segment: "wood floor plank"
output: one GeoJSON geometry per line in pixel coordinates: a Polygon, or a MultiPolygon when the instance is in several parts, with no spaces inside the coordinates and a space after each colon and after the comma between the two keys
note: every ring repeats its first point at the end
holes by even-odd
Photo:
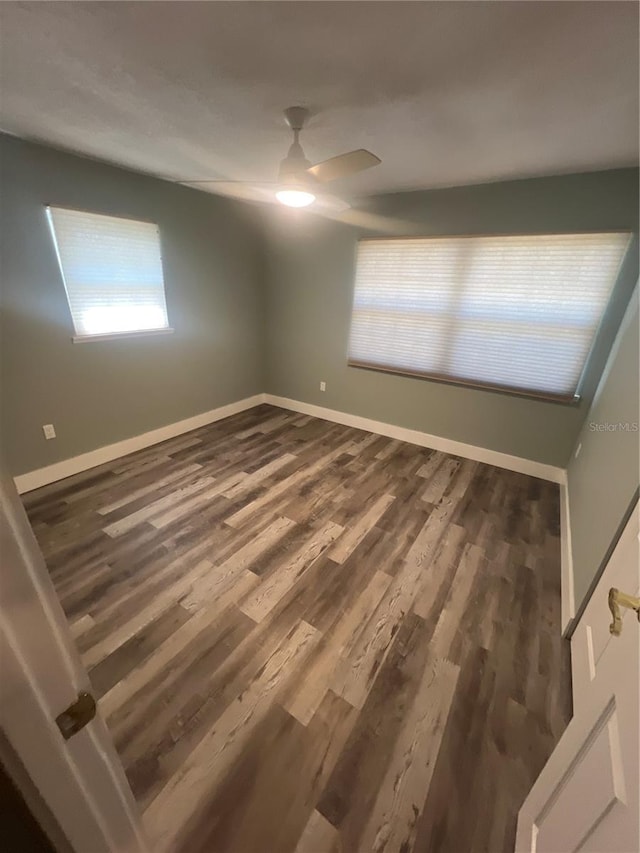
{"type": "Polygon", "coordinates": [[[229,648],[227,642],[215,641],[213,647],[204,634],[199,636],[194,658],[194,642],[181,657],[180,666],[185,662],[184,670],[172,666],[169,680],[163,672],[157,681],[156,704],[158,695],[164,697],[157,723],[151,728],[143,723],[154,703],[139,711],[137,698],[125,707],[125,735],[128,741],[131,732],[136,738],[123,744],[117,737],[116,744],[123,758],[135,795],[144,811],[170,780],[176,776],[231,704],[244,696],[251,685],[260,677],[272,656],[301,621],[295,608],[287,608],[266,627],[263,622],[259,627],[232,605],[212,626],[216,634],[227,616],[239,623],[244,635],[229,648]],[[129,724],[131,714],[135,714],[136,722],[133,733],[129,724]],[[255,628],[246,631],[247,622],[255,628]]]}
{"type": "Polygon", "coordinates": [[[95,623],[93,617],[89,614],[85,614],[74,622],[69,624],[72,636],[77,639],[93,627],[95,623]]]}
{"type": "Polygon", "coordinates": [[[241,484],[248,476],[243,472],[238,472],[217,483],[210,489],[200,491],[194,496],[184,501],[164,512],[151,518],[150,523],[157,529],[165,528],[171,523],[188,515],[202,506],[211,502],[213,498],[241,484]]]}
{"type": "Polygon", "coordinates": [[[413,605],[413,612],[425,620],[432,620],[435,624],[439,618],[450,592],[452,582],[461,554],[466,543],[466,530],[458,525],[449,524],[432,555],[428,570],[423,575],[419,583],[418,590],[413,605]]]}
{"type": "Polygon", "coordinates": [[[423,501],[430,503],[437,504],[441,499],[450,482],[460,467],[460,460],[453,458],[444,460],[430,479],[426,488],[421,496],[423,501]]]}
{"type": "Polygon", "coordinates": [[[84,665],[89,668],[94,666],[135,635],[187,593],[200,578],[210,573],[212,565],[209,561],[203,560],[194,567],[179,580],[154,597],[147,605],[140,610],[129,620],[117,630],[110,633],[100,642],[90,647],[82,656],[84,665]]]}
{"type": "Polygon", "coordinates": [[[239,606],[240,610],[257,622],[265,618],[305,571],[343,532],[343,528],[330,522],[322,529],[312,535],[296,553],[290,561],[285,562],[279,570],[271,574],[254,590],[240,601],[239,606]]]}
{"type": "Polygon", "coordinates": [[[104,532],[113,537],[117,537],[130,530],[141,522],[149,519],[176,504],[182,499],[189,497],[195,493],[203,491],[213,484],[214,478],[206,476],[199,479],[142,508],[136,512],[126,516],[121,520],[108,525],[104,528],[104,532]]]}
{"type": "Polygon", "coordinates": [[[90,670],[89,675],[97,699],[126,677],[128,673],[135,670],[168,638],[172,636],[189,619],[190,614],[178,604],[174,604],[142,630],[137,632],[132,637],[90,670]]]}
{"type": "Polygon", "coordinates": [[[107,504],[98,507],[97,512],[101,515],[108,515],[117,510],[149,494],[157,493],[158,488],[169,484],[184,477],[197,472],[203,466],[196,464],[181,466],[176,470],[166,476],[159,479],[155,478],[148,484],[132,490],[128,489],[124,496],[107,504]]]}
{"type": "Polygon", "coordinates": [[[293,674],[318,639],[318,631],[302,621],[267,663],[261,675],[240,698],[233,702],[179,772],[165,787],[151,804],[144,814],[145,826],[157,850],[169,850],[182,826],[198,807],[202,800],[215,786],[216,781],[230,768],[240,753],[243,743],[259,720],[266,714],[277,690],[285,679],[293,674]]]}
{"type": "Polygon", "coordinates": [[[447,495],[448,500],[457,505],[465,496],[478,471],[479,463],[472,460],[462,460],[461,464],[458,468],[453,478],[452,486],[447,495]]]}
{"type": "Polygon", "coordinates": [[[349,448],[345,451],[348,455],[357,456],[364,450],[372,444],[378,441],[379,437],[374,433],[364,434],[364,436],[349,448]]]}
{"type": "Polygon", "coordinates": [[[303,678],[293,686],[289,694],[283,702],[285,708],[304,725],[308,725],[332,682],[335,670],[342,658],[348,658],[356,641],[365,627],[370,613],[375,611],[391,582],[391,578],[382,572],[376,572],[352,608],[347,611],[332,629],[330,636],[327,641],[310,660],[303,678]]]}
{"type": "Polygon", "coordinates": [[[338,563],[343,563],[356,548],[369,531],[380,519],[395,499],[395,495],[384,494],[352,525],[350,530],[341,537],[338,543],[332,548],[329,556],[338,563]]]}
{"type": "Polygon", "coordinates": [[[401,733],[406,717],[407,708],[411,708],[429,658],[428,645],[428,631],[424,621],[409,613],[395,635],[390,652],[381,668],[342,753],[315,807],[338,829],[343,850],[360,850],[362,834],[367,826],[381,786],[392,758],[393,746],[401,733]]]}
{"type": "Polygon", "coordinates": [[[295,853],[339,853],[340,849],[339,844],[338,832],[326,818],[315,809],[309,819],[295,849],[295,853]]]}
{"type": "Polygon", "coordinates": [[[33,527],[134,794],[150,830],[153,853],[393,853],[508,853],[513,849],[517,810],[571,716],[570,657],[560,634],[559,491],[555,484],[342,425],[262,405],[23,496],[33,527]]]}
{"type": "MultiPolygon", "coordinates": [[[[108,567],[113,574],[112,578],[107,577],[98,586],[102,594],[100,608],[89,608],[95,618],[95,627],[87,636],[87,644],[82,643],[83,647],[93,644],[123,624],[129,618],[139,612],[152,598],[156,598],[173,584],[177,583],[195,566],[203,561],[211,562],[208,558],[211,551],[209,543],[201,542],[181,550],[170,550],[162,544],[152,539],[140,551],[132,551],[130,560],[116,560],[108,567]]],[[[78,604],[72,591],[65,600],[66,612],[77,611],[78,604]]],[[[82,587],[80,602],[88,602],[86,587],[82,587]]]]}
{"type": "Polygon", "coordinates": [[[217,599],[233,588],[241,574],[250,569],[255,560],[281,538],[286,532],[294,527],[295,523],[284,517],[279,517],[264,531],[261,536],[249,542],[237,551],[213,571],[208,573],[197,582],[189,594],[184,597],[183,606],[189,609],[196,609],[203,606],[207,602],[217,599]]]}
{"type": "Polygon", "coordinates": [[[356,707],[361,709],[381,664],[389,650],[390,644],[401,620],[413,604],[419,589],[425,562],[433,556],[446,528],[444,513],[436,510],[429,517],[410,550],[403,566],[390,586],[387,594],[371,617],[357,644],[348,657],[343,657],[332,681],[332,689],[356,707]]]}
{"type": "Polygon", "coordinates": [[[266,465],[258,468],[235,485],[225,490],[224,493],[225,497],[231,500],[244,493],[254,488],[260,483],[266,480],[286,466],[296,460],[295,454],[285,453],[278,456],[266,465]]]}
{"type": "Polygon", "coordinates": [[[417,473],[418,476],[427,480],[431,480],[440,466],[446,459],[446,455],[438,451],[432,451],[431,454],[427,460],[420,468],[417,473]]]}
{"type": "Polygon", "coordinates": [[[407,714],[384,779],[379,788],[377,797],[361,842],[361,849],[377,853],[407,850],[414,848],[417,819],[422,811],[439,751],[460,668],[443,658],[436,658],[427,664],[421,683],[410,710],[407,714]]]}
{"type": "Polygon", "coordinates": [[[332,694],[328,694],[308,728],[303,727],[276,705],[271,706],[265,718],[254,729],[246,748],[221,782],[214,797],[186,827],[176,847],[185,853],[211,853],[215,851],[243,851],[247,853],[262,853],[266,851],[292,851],[302,833],[313,804],[333,767],[355,720],[355,710],[332,694]],[[248,811],[244,805],[242,793],[249,785],[254,792],[248,811]],[[259,761],[258,755],[270,752],[271,758],[268,762],[259,761]]]}
{"type": "MultiPolygon", "coordinates": [[[[260,671],[260,666],[249,660],[243,661],[245,665],[236,668],[235,684],[221,684],[219,672],[233,670],[233,662],[238,663],[253,627],[251,620],[232,606],[216,617],[209,630],[198,634],[146,688],[123,706],[109,719],[116,745],[126,765],[128,778],[141,805],[144,809],[174,775],[232,701],[250,685],[260,671]]],[[[277,642],[270,642],[257,657],[265,664],[277,646],[277,642]]]]}
{"type": "Polygon", "coordinates": [[[325,454],[313,464],[302,468],[285,479],[281,480],[266,493],[253,501],[233,515],[226,519],[226,523],[236,527],[241,525],[249,519],[261,508],[290,491],[297,489],[305,481],[309,481],[318,474],[334,460],[343,453],[346,448],[351,446],[351,442],[347,442],[337,448],[325,454]]]}
{"type": "Polygon", "coordinates": [[[214,620],[214,614],[208,609],[203,609],[195,614],[160,645],[155,650],[143,663],[113,686],[100,700],[100,707],[103,714],[108,720],[121,706],[152,683],[153,679],[201,632],[210,626],[214,620]]]}
{"type": "Polygon", "coordinates": [[[441,609],[432,639],[432,646],[442,654],[451,657],[450,649],[459,627],[471,604],[470,595],[479,567],[485,563],[484,555],[481,549],[473,545],[466,545],[457,565],[455,575],[451,583],[448,596],[441,609]]]}
{"type": "Polygon", "coordinates": [[[356,708],[362,708],[383,662],[388,652],[396,632],[407,611],[411,608],[422,569],[416,561],[407,562],[405,567],[394,579],[380,603],[368,620],[356,644],[347,656],[341,656],[339,664],[331,681],[331,688],[356,708]]]}
{"type": "MultiPolygon", "coordinates": [[[[475,762],[475,756],[482,755],[482,745],[487,736],[484,728],[496,674],[488,661],[487,650],[477,649],[465,663],[461,670],[438,756],[435,765],[425,804],[416,824],[414,849],[434,851],[441,853],[448,851],[448,840],[454,832],[460,850],[473,850],[473,840],[480,815],[469,805],[473,800],[475,790],[482,787],[477,777],[468,770],[475,762]],[[452,778],[456,778],[456,785],[451,785],[452,778]]],[[[515,833],[511,839],[512,850],[515,833]]]]}

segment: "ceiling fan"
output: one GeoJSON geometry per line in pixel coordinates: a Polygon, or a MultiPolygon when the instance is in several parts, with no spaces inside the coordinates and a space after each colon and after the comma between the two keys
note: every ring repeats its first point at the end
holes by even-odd
{"type": "Polygon", "coordinates": [[[285,158],[281,161],[277,181],[270,183],[200,180],[181,181],[181,183],[198,188],[205,184],[209,185],[213,191],[245,200],[279,203],[291,207],[299,208],[314,205],[314,209],[338,212],[349,208],[349,204],[338,197],[323,192],[323,185],[337,179],[343,178],[379,164],[381,159],[365,149],[358,149],[331,158],[314,165],[307,159],[298,138],[309,116],[309,110],[300,106],[292,106],[284,111],[285,120],[293,133],[293,141],[285,158]]]}

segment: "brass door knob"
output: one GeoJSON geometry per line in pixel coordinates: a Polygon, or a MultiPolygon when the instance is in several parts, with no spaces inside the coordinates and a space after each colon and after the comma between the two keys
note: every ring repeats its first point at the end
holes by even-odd
{"type": "Polygon", "coordinates": [[[610,633],[616,636],[620,635],[622,628],[622,619],[620,611],[621,606],[635,611],[640,622],[640,598],[632,596],[622,592],[615,588],[610,588],[608,596],[608,602],[613,618],[610,628],[610,633]]]}
{"type": "Polygon", "coordinates": [[[94,698],[89,692],[80,692],[78,696],[77,700],[72,704],[56,718],[56,722],[65,740],[67,740],[75,734],[80,731],[90,722],[94,719],[96,712],[96,703],[94,698]]]}

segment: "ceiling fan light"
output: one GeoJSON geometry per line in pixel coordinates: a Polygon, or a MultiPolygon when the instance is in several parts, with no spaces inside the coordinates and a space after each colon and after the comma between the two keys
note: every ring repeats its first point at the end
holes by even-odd
{"type": "Polygon", "coordinates": [[[312,193],[306,191],[294,189],[287,189],[276,192],[276,199],[282,204],[291,207],[299,208],[308,206],[314,202],[316,198],[312,193]]]}

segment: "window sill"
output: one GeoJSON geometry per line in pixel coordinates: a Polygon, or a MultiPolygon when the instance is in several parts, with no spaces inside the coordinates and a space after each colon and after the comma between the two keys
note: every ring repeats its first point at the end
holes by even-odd
{"type": "Polygon", "coordinates": [[[582,395],[576,394],[570,397],[506,386],[493,385],[489,383],[467,380],[448,375],[431,374],[420,372],[413,372],[399,368],[394,368],[352,360],[348,360],[347,365],[353,368],[439,383],[454,386],[523,398],[531,399],[543,402],[572,406],[580,405],[582,395]]]}
{"type": "Polygon", "coordinates": [[[169,328],[154,329],[135,331],[90,335],[77,335],[72,337],[73,344],[84,343],[89,343],[99,341],[107,341],[134,338],[174,334],[174,328],[169,328]]]}

